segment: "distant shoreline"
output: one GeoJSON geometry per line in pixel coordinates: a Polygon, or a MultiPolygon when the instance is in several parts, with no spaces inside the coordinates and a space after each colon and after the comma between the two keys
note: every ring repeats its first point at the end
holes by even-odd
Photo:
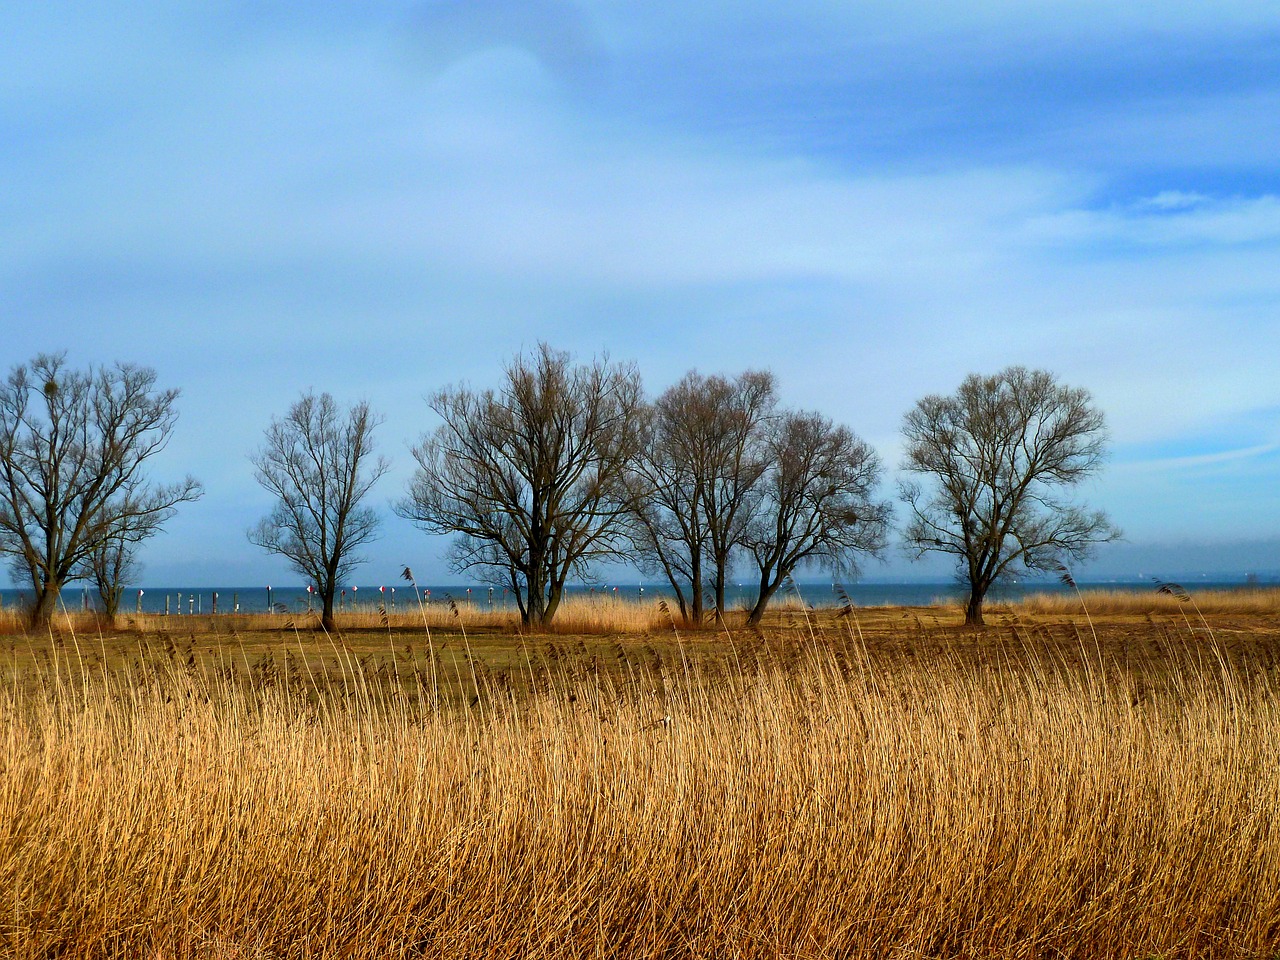
{"type": "MultiPolygon", "coordinates": [[[[126,589],[119,605],[120,615],[184,615],[285,613],[300,614],[321,609],[318,593],[309,595],[304,585],[262,587],[141,587],[126,589]]],[[[812,609],[851,607],[944,607],[964,602],[967,586],[951,580],[941,581],[833,583],[829,581],[799,583],[775,596],[772,606],[802,603],[812,609]]],[[[362,586],[341,592],[335,600],[336,612],[385,611],[403,613],[418,609],[419,597],[425,607],[453,604],[483,613],[518,612],[518,607],[511,592],[481,584],[424,585],[416,596],[412,584],[362,586]]],[[[565,599],[581,602],[652,604],[664,599],[676,606],[670,585],[634,582],[594,585],[574,584],[566,589],[565,599]]],[[[1019,603],[1038,597],[1079,603],[1074,588],[1054,580],[1009,583],[993,588],[987,599],[993,603],[1019,603]]],[[[1158,580],[1108,581],[1079,581],[1082,595],[1113,602],[1129,596],[1126,607],[1157,591],[1158,580]]],[[[1280,582],[1187,580],[1179,584],[1192,595],[1280,592],[1280,582]]],[[[93,588],[75,583],[63,592],[62,603],[68,613],[92,612],[101,606],[93,588]]],[[[742,610],[754,601],[755,591],[745,582],[731,584],[725,610],[742,610]]],[[[0,609],[13,610],[24,605],[32,591],[8,587],[0,591],[0,609]]]]}

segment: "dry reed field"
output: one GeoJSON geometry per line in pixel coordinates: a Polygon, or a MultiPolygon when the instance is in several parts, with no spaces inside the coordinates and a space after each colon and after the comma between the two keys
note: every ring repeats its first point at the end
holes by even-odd
{"type": "Polygon", "coordinates": [[[1008,612],[1005,624],[980,633],[936,626],[927,611],[784,612],[762,633],[632,635],[596,642],[505,637],[505,667],[471,645],[481,636],[404,634],[386,628],[329,640],[325,656],[249,656],[228,641],[225,658],[191,657],[175,639],[154,639],[133,657],[110,654],[113,639],[60,634],[38,655],[19,658],[0,690],[0,948],[9,957],[273,958],[278,957],[1277,957],[1280,940],[1280,649],[1274,617],[1229,622],[1170,614],[1135,623],[1072,619],[1044,625],[1008,612]]]}
{"type": "MultiPolygon", "coordinates": [[[[1199,614],[1243,614],[1266,615],[1280,614],[1280,589],[1273,587],[1251,587],[1197,591],[1177,595],[1183,589],[1174,583],[1167,592],[1154,589],[1140,591],[1091,589],[1082,594],[1088,610],[1095,615],[1123,615],[1168,614],[1181,615],[1184,611],[1194,618],[1199,614]]],[[[1030,596],[1012,607],[1021,613],[1065,615],[1078,614],[1081,608],[1081,597],[1068,593],[1045,593],[1030,596]]]]}
{"type": "MultiPolygon", "coordinates": [[[[310,612],[168,615],[122,611],[110,625],[90,613],[65,612],[55,617],[54,626],[61,633],[94,634],[100,629],[121,629],[144,634],[169,633],[200,633],[311,630],[319,627],[319,609],[310,612]]],[[[519,632],[519,613],[514,609],[491,609],[482,603],[450,600],[438,600],[428,605],[403,604],[392,609],[380,604],[362,604],[337,611],[335,617],[339,630],[356,631],[395,629],[459,629],[519,632]]],[[[574,635],[637,633],[659,629],[669,622],[658,601],[646,602],[601,595],[594,597],[569,597],[562,603],[551,628],[557,633],[574,635]]],[[[0,635],[23,633],[25,623],[19,610],[12,606],[0,611],[0,635]]]]}

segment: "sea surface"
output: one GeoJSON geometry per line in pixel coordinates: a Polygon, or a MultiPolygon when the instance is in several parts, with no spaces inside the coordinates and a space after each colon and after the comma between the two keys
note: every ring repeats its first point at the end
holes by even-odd
{"type": "MultiPolygon", "coordinates": [[[[208,586],[137,587],[126,590],[120,606],[122,613],[136,612],[177,615],[224,613],[302,612],[319,606],[319,598],[301,586],[208,586]]],[[[845,595],[854,606],[919,606],[963,603],[967,589],[955,580],[940,582],[869,582],[857,583],[807,582],[784,588],[775,594],[774,601],[799,598],[813,608],[843,605],[845,595]]],[[[426,604],[470,604],[479,609],[516,610],[515,600],[504,588],[464,584],[422,586],[420,598],[426,604]]],[[[338,609],[414,608],[418,601],[411,583],[391,585],[363,585],[345,590],[338,599],[338,609]]],[[[633,582],[569,586],[569,596],[597,599],[654,600],[673,596],[668,585],[633,582]]],[[[1054,580],[999,584],[988,593],[989,602],[1013,601],[1035,593],[1073,593],[1072,588],[1054,580]]],[[[95,608],[97,599],[94,590],[75,583],[63,592],[63,601],[69,612],[95,608]]],[[[1080,583],[1082,592],[1099,591],[1153,592],[1157,585],[1151,581],[1080,583]]],[[[731,583],[726,605],[731,609],[749,608],[757,593],[749,583],[731,583]]],[[[1183,586],[1191,591],[1246,588],[1238,581],[1187,581],[1183,586]]],[[[0,604],[5,608],[26,603],[30,591],[0,589],[0,604]]]]}

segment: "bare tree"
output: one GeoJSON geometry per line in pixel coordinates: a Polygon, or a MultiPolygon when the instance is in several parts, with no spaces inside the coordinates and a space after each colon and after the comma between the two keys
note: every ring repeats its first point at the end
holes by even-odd
{"type": "Polygon", "coordinates": [[[770,464],[769,430],[775,425],[776,394],[773,375],[766,371],[748,371],[731,381],[711,377],[706,386],[706,423],[704,429],[708,446],[706,495],[703,503],[713,575],[714,604],[718,616],[723,616],[726,600],[726,583],[735,553],[743,541],[760,499],[760,484],[770,464]]]}
{"type": "Polygon", "coordinates": [[[770,466],[762,483],[762,496],[745,538],[759,571],[759,596],[748,618],[748,625],[758,625],[771,598],[799,565],[821,562],[835,572],[855,572],[861,556],[879,554],[886,541],[891,508],[888,503],[872,499],[883,469],[875,452],[851,431],[814,412],[787,412],[775,423],[766,446],[770,466]]]}
{"type": "Polygon", "coordinates": [[[633,539],[637,551],[636,560],[642,570],[664,576],[673,590],[682,620],[701,622],[703,609],[702,585],[706,535],[701,507],[703,492],[693,453],[680,426],[683,421],[669,422],[664,415],[660,398],[657,404],[647,405],[638,413],[636,427],[640,442],[634,470],[628,477],[628,497],[635,515],[633,539]]]}
{"type": "Polygon", "coordinates": [[[29,363],[15,366],[0,388],[0,552],[9,556],[16,576],[28,578],[36,594],[30,617],[33,625],[47,624],[56,610],[65,583],[83,576],[87,557],[111,530],[155,530],[172,515],[177,504],[199,498],[201,485],[190,477],[171,485],[150,484],[142,475],[143,464],[164,449],[177,419],[177,390],[156,390],[154,370],[125,363],[79,371],[66,369],[66,354],[40,354],[29,363]]]}
{"type": "Polygon", "coordinates": [[[334,598],[340,584],[365,558],[357,554],[358,548],[375,537],[380,520],[376,510],[362,503],[372,487],[389,470],[389,460],[373,456],[373,431],[382,421],[364,401],[341,411],[330,394],[307,392],[292,406],[283,420],[272,420],[263,447],[251,457],[259,483],[278,499],[270,514],[247,534],[252,543],[286,558],[292,567],[318,589],[322,606],[322,628],[334,630],[334,598]]]}
{"type": "Polygon", "coordinates": [[[438,392],[428,403],[444,422],[412,451],[419,467],[396,511],[432,533],[457,533],[452,559],[456,570],[472,569],[514,591],[524,624],[538,627],[552,621],[571,573],[584,574],[591,560],[618,555],[624,530],[629,521],[626,475],[638,447],[637,418],[642,405],[641,377],[632,365],[610,365],[606,358],[575,366],[568,355],[541,344],[531,356],[519,356],[505,368],[505,382],[499,391],[452,387],[438,392]]]}
{"type": "Polygon", "coordinates": [[[773,376],[768,372],[748,371],[731,380],[720,376],[707,377],[692,371],[661,395],[647,410],[641,453],[636,462],[633,497],[637,519],[637,543],[644,566],[662,573],[670,583],[684,619],[702,621],[705,580],[710,579],[716,611],[724,610],[726,577],[735,551],[740,547],[761,476],[765,473],[764,433],[775,404],[773,376]]]}
{"type": "Polygon", "coordinates": [[[113,507],[106,511],[115,519],[104,528],[103,535],[95,540],[77,575],[94,583],[106,616],[115,617],[118,612],[120,599],[126,584],[139,582],[143,568],[137,557],[140,544],[160,532],[161,523],[169,517],[168,513],[150,513],[138,514],[113,507]]]}
{"type": "Polygon", "coordinates": [[[103,606],[103,611],[107,617],[113,618],[118,614],[120,601],[125,587],[130,582],[137,583],[143,569],[137,559],[137,541],[129,538],[123,530],[118,529],[110,532],[95,544],[86,561],[86,576],[93,582],[103,606]]]}
{"type": "Polygon", "coordinates": [[[1013,366],[991,376],[968,375],[954,395],[924,397],[904,418],[906,453],[903,469],[932,481],[905,480],[900,485],[900,495],[912,514],[904,536],[918,557],[932,551],[953,555],[969,589],[965,618],[967,624],[982,625],[984,596],[998,579],[1016,570],[1043,571],[1057,569],[1060,563],[1085,559],[1095,545],[1120,536],[1103,512],[1087,510],[1060,495],[1096,472],[1103,462],[1106,442],[1104,415],[1094,407],[1089,392],[1060,385],[1050,373],[1013,366]]]}

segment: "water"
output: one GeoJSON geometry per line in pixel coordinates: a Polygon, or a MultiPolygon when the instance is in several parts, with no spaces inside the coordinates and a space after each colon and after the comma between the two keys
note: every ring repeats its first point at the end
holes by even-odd
{"type": "MultiPolygon", "coordinates": [[[[120,605],[120,612],[180,615],[213,613],[233,613],[260,613],[269,611],[298,612],[320,608],[318,595],[308,595],[305,587],[150,587],[126,590],[120,605]]],[[[964,603],[966,588],[954,581],[930,583],[915,582],[834,584],[827,582],[797,584],[800,598],[811,607],[839,606],[842,602],[838,591],[842,589],[855,606],[921,606],[964,603]]],[[[477,608],[516,611],[515,601],[508,591],[479,584],[455,584],[422,587],[422,601],[429,604],[470,603],[477,608]]],[[[413,609],[417,606],[412,584],[400,584],[394,587],[373,585],[348,588],[336,601],[339,609],[375,609],[382,603],[390,609],[413,609]]],[[[633,581],[614,584],[572,585],[568,589],[569,596],[608,596],[633,601],[673,597],[669,586],[633,581]]],[[[993,602],[1015,601],[1032,593],[1074,593],[1071,588],[1054,580],[1021,582],[993,587],[987,598],[993,602]]],[[[95,592],[76,583],[63,592],[63,603],[70,612],[95,608],[98,604],[95,592]]],[[[757,592],[748,582],[730,584],[726,604],[731,609],[746,609],[753,603],[757,592]]],[[[1132,582],[1081,583],[1081,590],[1151,592],[1155,587],[1150,581],[1132,582]]],[[[0,589],[0,604],[7,609],[30,599],[30,591],[0,589]]],[[[1185,584],[1190,591],[1240,589],[1239,581],[1185,584]]],[[[797,590],[787,587],[775,594],[774,603],[797,597],[797,590]]]]}

